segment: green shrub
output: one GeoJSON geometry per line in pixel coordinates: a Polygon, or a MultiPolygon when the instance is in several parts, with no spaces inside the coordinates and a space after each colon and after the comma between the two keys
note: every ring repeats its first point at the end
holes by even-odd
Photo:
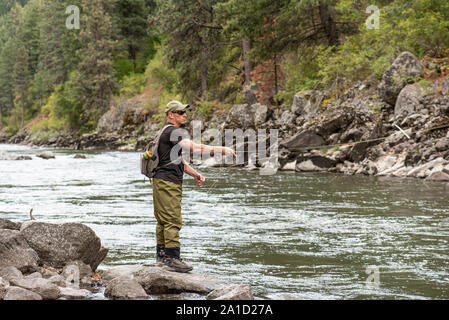
{"type": "Polygon", "coordinates": [[[120,96],[128,97],[128,98],[132,97],[141,93],[144,88],[146,83],[146,79],[144,74],[136,74],[132,73],[132,74],[123,77],[122,82],[121,80],[120,96]]]}

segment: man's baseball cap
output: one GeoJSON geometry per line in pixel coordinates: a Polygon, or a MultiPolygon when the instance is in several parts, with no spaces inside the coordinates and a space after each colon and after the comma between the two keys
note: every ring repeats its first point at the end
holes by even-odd
{"type": "Polygon", "coordinates": [[[166,106],[165,112],[166,114],[169,112],[180,111],[185,110],[190,108],[192,107],[188,104],[182,104],[181,102],[174,100],[172,101],[170,101],[166,106]]]}

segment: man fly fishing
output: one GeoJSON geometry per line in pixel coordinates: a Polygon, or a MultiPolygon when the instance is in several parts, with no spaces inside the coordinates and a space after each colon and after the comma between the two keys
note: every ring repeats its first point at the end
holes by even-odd
{"type": "Polygon", "coordinates": [[[179,127],[186,123],[186,113],[190,106],[177,101],[172,101],[167,104],[165,111],[167,124],[160,136],[158,148],[159,164],[155,172],[153,179],[153,190],[154,214],[157,221],[156,230],[156,265],[166,265],[170,270],[178,272],[187,272],[192,271],[193,267],[184,262],[180,257],[180,250],[181,246],[179,236],[179,232],[182,226],[181,206],[183,174],[185,173],[193,177],[201,188],[206,179],[182,159],[182,149],[191,152],[205,154],[211,154],[220,153],[223,155],[232,155],[235,159],[236,155],[234,150],[228,147],[212,146],[194,143],[186,135],[184,130],[179,127]],[[178,144],[181,148],[174,149],[178,144]]]}

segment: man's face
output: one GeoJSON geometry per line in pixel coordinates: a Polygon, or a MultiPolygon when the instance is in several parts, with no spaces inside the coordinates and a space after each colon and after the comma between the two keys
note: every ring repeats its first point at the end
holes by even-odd
{"type": "Polygon", "coordinates": [[[169,112],[169,118],[175,125],[179,126],[185,124],[187,116],[186,111],[187,110],[181,110],[183,111],[179,111],[169,112]]]}

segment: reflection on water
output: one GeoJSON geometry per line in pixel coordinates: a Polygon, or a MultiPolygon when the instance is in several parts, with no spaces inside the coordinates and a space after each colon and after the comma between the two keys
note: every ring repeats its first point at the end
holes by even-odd
{"type": "MultiPolygon", "coordinates": [[[[183,227],[181,231],[182,255],[198,272],[217,276],[229,282],[251,284],[257,297],[312,299],[449,299],[449,274],[448,259],[449,239],[448,184],[415,180],[329,174],[314,174],[282,173],[272,176],[261,176],[257,173],[236,169],[200,169],[208,180],[200,190],[187,176],[183,188],[183,227]],[[376,267],[379,272],[378,288],[366,285],[370,266],[376,267]]],[[[0,161],[0,217],[16,221],[26,220],[31,207],[37,220],[52,222],[79,222],[89,225],[111,250],[99,269],[121,264],[141,264],[155,259],[155,220],[153,216],[152,191],[148,182],[143,182],[139,166],[139,154],[130,152],[84,152],[88,159],[74,159],[75,151],[53,150],[57,159],[45,160],[34,157],[40,150],[14,145],[0,145],[0,150],[33,156],[32,161],[0,161]]]]}

